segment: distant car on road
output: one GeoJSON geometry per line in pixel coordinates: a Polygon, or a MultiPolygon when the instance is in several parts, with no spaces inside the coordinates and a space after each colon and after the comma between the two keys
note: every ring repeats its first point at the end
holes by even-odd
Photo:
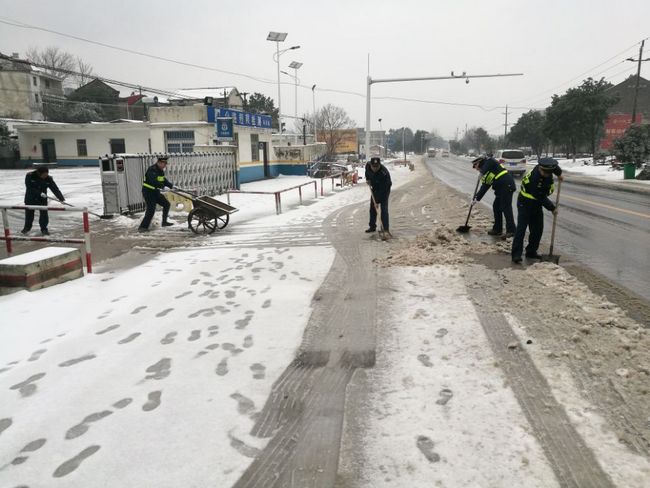
{"type": "Polygon", "coordinates": [[[441,156],[444,157],[449,157],[449,151],[442,151],[441,156]]]}
{"type": "Polygon", "coordinates": [[[523,151],[514,149],[503,149],[498,151],[494,154],[494,158],[506,168],[511,174],[521,175],[525,174],[527,170],[526,165],[526,157],[523,151]]]}

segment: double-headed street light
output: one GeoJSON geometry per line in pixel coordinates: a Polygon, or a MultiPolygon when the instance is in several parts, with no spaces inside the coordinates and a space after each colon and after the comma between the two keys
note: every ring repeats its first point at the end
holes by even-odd
{"type": "Polygon", "coordinates": [[[280,32],[276,32],[270,31],[267,37],[267,40],[276,43],[276,52],[273,56],[274,61],[277,63],[277,73],[278,95],[278,120],[280,136],[280,146],[282,146],[282,122],[281,97],[280,74],[280,56],[285,52],[291,50],[299,49],[301,46],[295,46],[282,50],[279,49],[279,43],[284,42],[288,34],[280,32]]]}

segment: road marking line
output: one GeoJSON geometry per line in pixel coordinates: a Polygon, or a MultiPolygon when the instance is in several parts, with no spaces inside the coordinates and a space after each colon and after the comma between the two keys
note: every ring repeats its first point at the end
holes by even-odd
{"type": "Polygon", "coordinates": [[[564,196],[564,198],[581,202],[617,211],[644,218],[650,219],[650,214],[646,214],[616,207],[605,204],[594,202],[590,200],[568,196],[564,196]]]}

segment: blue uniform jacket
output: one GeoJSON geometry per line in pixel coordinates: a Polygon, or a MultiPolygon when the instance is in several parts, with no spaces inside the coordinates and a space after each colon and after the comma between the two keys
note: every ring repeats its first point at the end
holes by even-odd
{"type": "Polygon", "coordinates": [[[370,183],[373,193],[377,203],[383,202],[387,200],[390,193],[392,182],[389,171],[382,163],[379,169],[376,173],[370,168],[370,164],[368,162],[365,167],[365,175],[366,181],[370,183]]]}
{"type": "MultiPolygon", "coordinates": [[[[542,206],[550,211],[555,211],[555,204],[548,198],[554,191],[554,182],[553,175],[546,176],[542,176],[539,170],[539,165],[537,165],[522,178],[522,180],[518,202],[524,203],[530,205],[542,206]]],[[[563,173],[559,166],[553,170],[553,174],[559,176],[563,173]]]]}
{"type": "Polygon", "coordinates": [[[48,176],[47,178],[43,179],[39,177],[35,170],[31,172],[27,173],[25,180],[26,192],[24,201],[26,205],[47,205],[47,199],[42,197],[41,194],[47,194],[48,187],[61,202],[65,199],[52,177],[48,176]]]}
{"type": "Polygon", "coordinates": [[[143,183],[143,190],[145,189],[155,191],[159,191],[165,187],[172,188],[173,186],[171,182],[166,179],[164,171],[159,168],[157,164],[154,164],[147,169],[143,183]]]}

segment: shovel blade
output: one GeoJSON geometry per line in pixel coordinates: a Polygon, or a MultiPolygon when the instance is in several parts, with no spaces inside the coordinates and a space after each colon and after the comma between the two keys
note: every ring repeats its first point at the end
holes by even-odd
{"type": "Polygon", "coordinates": [[[470,231],[471,227],[472,226],[466,225],[462,225],[457,228],[456,231],[460,233],[467,233],[470,231]]]}
{"type": "Polygon", "coordinates": [[[548,254],[550,255],[542,255],[541,257],[541,261],[544,262],[551,262],[555,264],[559,264],[560,256],[558,255],[554,255],[548,254]]]}

